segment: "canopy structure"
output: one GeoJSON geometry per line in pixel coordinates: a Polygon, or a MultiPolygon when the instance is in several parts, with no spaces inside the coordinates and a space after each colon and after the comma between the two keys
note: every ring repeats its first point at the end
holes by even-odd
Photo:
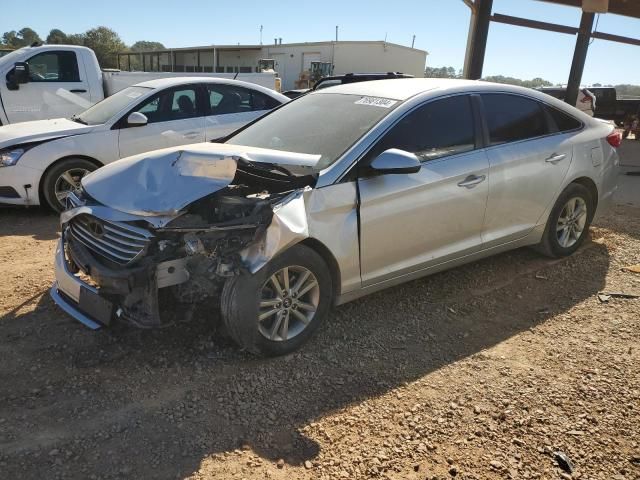
{"type": "Polygon", "coordinates": [[[470,79],[480,79],[482,74],[490,21],[566,34],[576,35],[576,43],[567,86],[565,101],[571,105],[576,103],[590,41],[592,38],[640,46],[640,39],[621,36],[614,33],[594,31],[593,26],[596,13],[611,13],[640,19],[640,1],[636,0],[535,0],[556,4],[581,8],[582,12],[579,27],[574,27],[510,16],[492,12],[493,6],[493,0],[463,0],[470,8],[472,12],[464,68],[464,77],[470,79]]]}

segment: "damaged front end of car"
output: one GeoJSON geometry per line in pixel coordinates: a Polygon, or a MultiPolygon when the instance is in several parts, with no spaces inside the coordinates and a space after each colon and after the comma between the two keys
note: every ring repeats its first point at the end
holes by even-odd
{"type": "Polygon", "coordinates": [[[56,282],[51,290],[52,297],[65,311],[91,328],[107,325],[116,319],[144,328],[161,327],[172,322],[161,314],[163,300],[168,299],[193,306],[218,295],[227,279],[246,271],[255,272],[280,251],[308,235],[303,193],[313,187],[317,178],[312,168],[318,161],[317,156],[261,149],[233,147],[209,144],[180,149],[169,149],[116,162],[84,178],[82,191],[69,195],[67,209],[61,216],[62,233],[56,254],[56,282]]]}

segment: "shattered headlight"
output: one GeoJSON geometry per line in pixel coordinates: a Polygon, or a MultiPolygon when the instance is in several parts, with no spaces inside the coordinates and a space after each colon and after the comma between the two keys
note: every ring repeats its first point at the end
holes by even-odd
{"type": "Polygon", "coordinates": [[[0,167],[4,167],[11,166],[15,165],[22,155],[26,152],[26,148],[8,148],[6,149],[0,150],[0,167]]]}

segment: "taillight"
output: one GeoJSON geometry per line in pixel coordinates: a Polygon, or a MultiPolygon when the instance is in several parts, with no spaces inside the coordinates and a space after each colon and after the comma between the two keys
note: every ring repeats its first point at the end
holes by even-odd
{"type": "Polygon", "coordinates": [[[607,142],[613,147],[616,148],[620,147],[620,146],[622,142],[622,136],[620,132],[618,131],[614,131],[606,137],[607,142]]]}

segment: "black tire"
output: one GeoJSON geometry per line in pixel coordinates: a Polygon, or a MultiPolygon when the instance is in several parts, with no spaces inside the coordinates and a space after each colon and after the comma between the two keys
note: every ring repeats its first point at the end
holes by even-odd
{"type": "Polygon", "coordinates": [[[311,337],[324,321],[333,303],[333,287],[329,269],[322,257],[312,249],[303,245],[295,245],[273,259],[254,275],[245,272],[226,281],[221,296],[221,313],[225,328],[230,337],[241,347],[253,353],[270,356],[284,355],[296,350],[311,337]],[[318,306],[312,319],[302,331],[289,340],[270,340],[261,333],[258,317],[259,307],[263,286],[272,275],[286,267],[294,268],[298,266],[308,270],[315,276],[319,289],[318,306]]]}
{"type": "Polygon", "coordinates": [[[42,191],[45,203],[50,208],[58,213],[64,210],[64,206],[57,200],[55,189],[56,183],[59,178],[64,172],[75,169],[80,170],[86,170],[90,173],[98,168],[96,164],[86,159],[80,158],[70,158],[58,162],[51,167],[46,173],[43,179],[42,186],[42,191]]]}
{"type": "Polygon", "coordinates": [[[554,258],[564,257],[572,254],[581,246],[588,234],[589,228],[595,212],[595,204],[588,189],[581,184],[572,183],[561,193],[550,213],[541,242],[536,249],[547,256],[554,258]],[[559,218],[565,206],[569,200],[576,197],[581,198],[584,202],[587,208],[586,217],[586,222],[581,234],[571,246],[565,247],[561,245],[558,237],[557,226],[559,218]]]}

